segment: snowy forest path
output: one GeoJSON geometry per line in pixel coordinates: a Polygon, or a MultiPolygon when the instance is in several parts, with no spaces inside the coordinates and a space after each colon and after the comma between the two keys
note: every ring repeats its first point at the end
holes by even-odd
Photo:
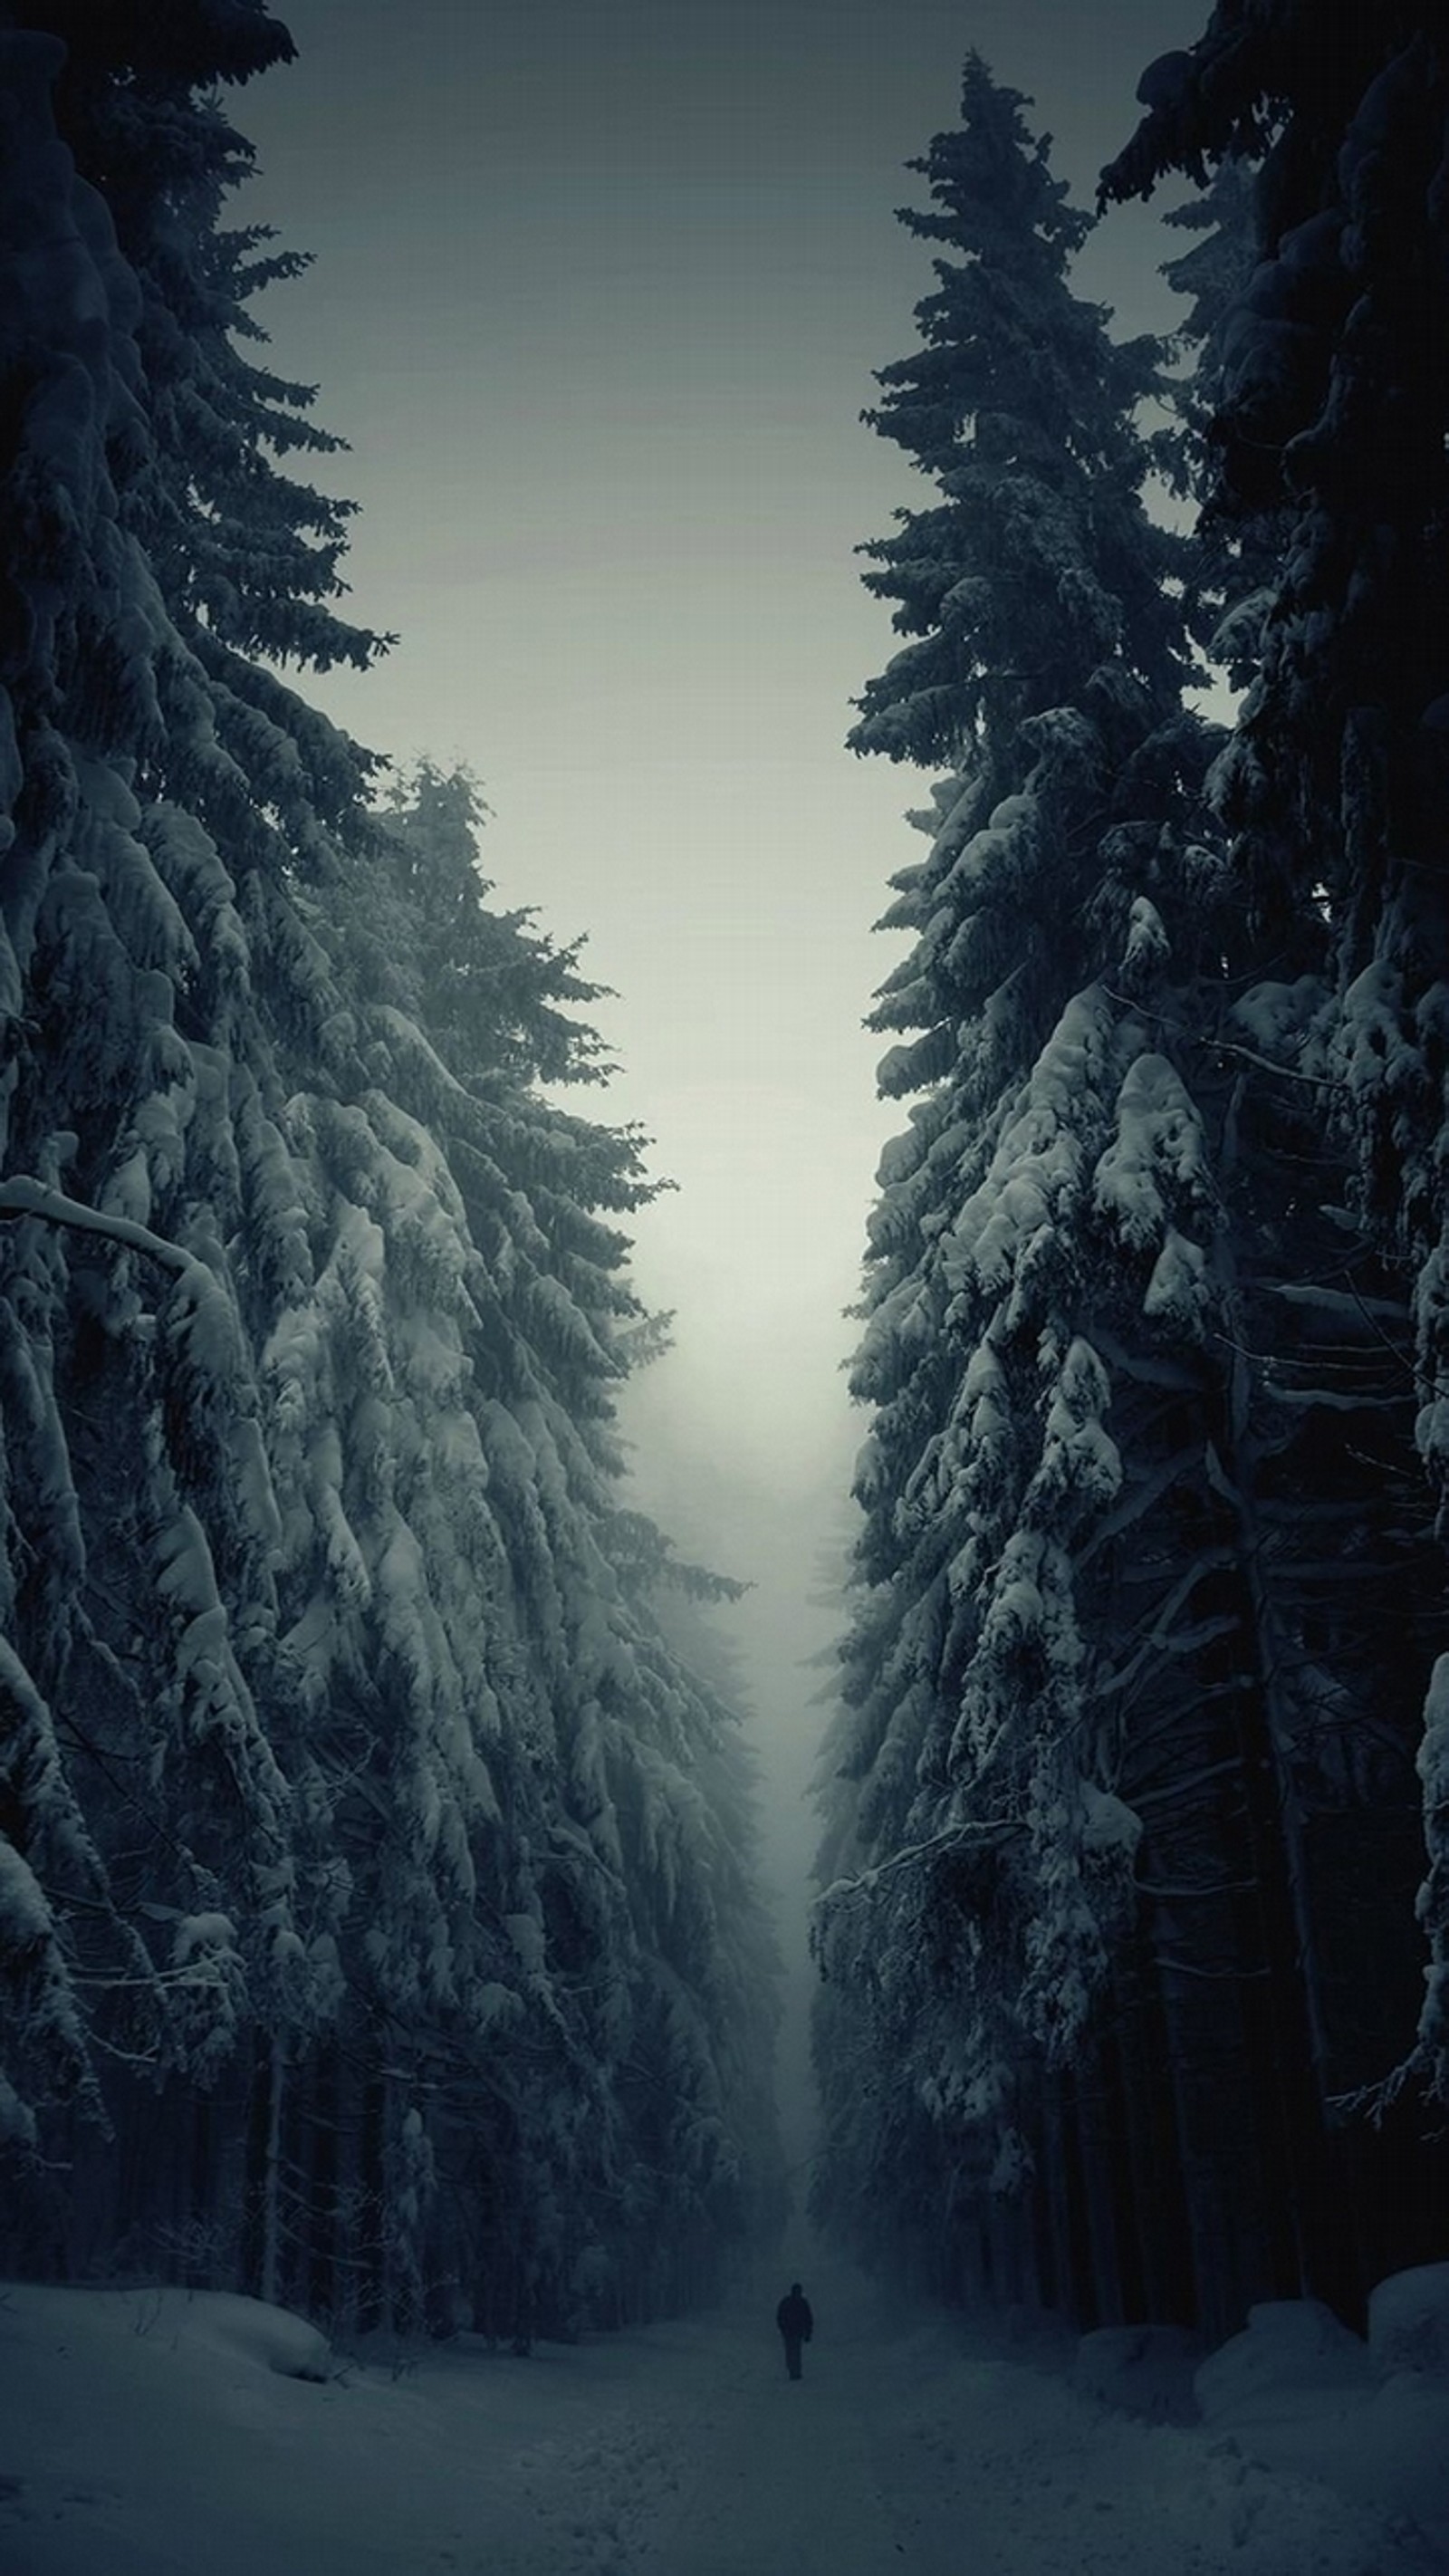
{"type": "Polygon", "coordinates": [[[800,2385],[787,2380],[773,2309],[790,2275],[760,2277],[719,2311],[511,2357],[473,2339],[347,2364],[319,2384],[289,2376],[274,2346],[310,2331],[250,2301],[181,2292],[0,2288],[0,2565],[8,2576],[475,2576],[975,2576],[1423,2576],[1448,2564],[1402,2519],[1277,2467],[1201,2425],[1144,2424],[1078,2394],[1058,2366],[1066,2343],[1034,2361],[991,2344],[962,2315],[886,2302],[847,2270],[803,2267],[817,2323],[800,2385]]]}
{"type": "Polygon", "coordinates": [[[635,2492],[614,2530],[619,2552],[590,2562],[595,2576],[895,2576],[1274,2576],[1391,2576],[1443,2562],[1411,2542],[1402,2555],[1379,2521],[1314,2483],[1273,2470],[1202,2428],[1146,2423],[1103,2408],[1076,2391],[1058,2367],[1010,2357],[960,2315],[889,2300],[844,2265],[804,2267],[817,2326],[799,2386],[787,2380],[772,2311],[789,2277],[761,2279],[719,2315],[660,2332],[678,2339],[662,2435],[674,2462],[666,2494],[635,2492]]]}
{"type": "Polygon", "coordinates": [[[701,2385],[697,2440],[674,2500],[639,2530],[630,2576],[745,2576],[745,2570],[779,2570],[786,2576],[876,2576],[905,2563],[930,2576],[948,2576],[947,2562],[923,2557],[915,2543],[917,2517],[891,2417],[881,2431],[879,2343],[871,2328],[868,2297],[855,2290],[841,2298],[847,2276],[812,2271],[810,2287],[818,2319],[817,2339],[805,2350],[803,2379],[789,2381],[772,2311],[787,2282],[757,2282],[753,2298],[725,2312],[712,2347],[701,2339],[693,2357],[701,2385]]]}

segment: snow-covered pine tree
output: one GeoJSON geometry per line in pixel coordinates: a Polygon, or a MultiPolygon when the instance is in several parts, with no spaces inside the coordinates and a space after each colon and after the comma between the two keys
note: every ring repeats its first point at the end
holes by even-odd
{"type": "MultiPolygon", "coordinates": [[[[1148,522],[1139,495],[1149,461],[1134,418],[1150,352],[1118,353],[1065,283],[1073,225],[1012,100],[968,68],[965,136],[942,138],[928,160],[943,238],[966,257],[920,310],[928,347],[885,376],[944,500],[871,553],[899,570],[900,624],[928,629],[868,694],[857,744],[938,757],[949,749],[954,670],[961,774],[937,794],[932,853],[888,919],[919,937],[884,989],[878,1024],[925,1033],[885,1061],[885,1089],[930,1089],[883,1164],[857,1391],[876,1407],[857,1487],[865,1513],[822,1860],[820,2060],[836,2135],[823,2206],[856,2233],[929,2238],[940,2277],[1066,2304],[1084,2321],[1155,2313],[1230,2331],[1251,2298],[1313,2287],[1352,2302],[1373,2267],[1341,2225],[1346,2157],[1329,2134],[1328,2095],[1373,2074],[1364,1992],[1332,1930],[1327,1871],[1360,1921],[1404,1881],[1391,1818],[1403,1783],[1403,1713],[1388,1694],[1362,1761],[1344,1743],[1344,1714],[1392,1619],[1413,1634],[1424,1547],[1410,1520],[1387,1563],[1322,1432],[1335,1423],[1403,1496],[1406,1423],[1394,1383],[1394,1303],[1371,1266],[1349,1266],[1317,1201],[1340,1185],[1306,1105],[1293,1045],[1323,1000],[1308,932],[1291,952],[1257,939],[1221,860],[1192,837],[1204,738],[1180,709],[1191,627],[1247,626],[1251,548],[1191,554],[1148,522]],[[1270,1379],[1254,1362],[1292,1315],[1300,1348],[1270,1379]],[[1044,405],[1033,408],[1024,347],[1043,349],[1044,405]],[[1082,600],[1075,669],[1060,659],[1082,600]],[[1069,608],[1049,621],[1054,564],[1069,608]]],[[[1208,256],[1194,263],[1192,336],[1211,337],[1208,256]]]]}
{"type": "MultiPolygon", "coordinates": [[[[484,905],[470,783],[423,769],[391,813],[374,872],[345,908],[341,933],[370,1087],[326,1154],[343,1275],[364,1236],[388,1348],[390,1516],[405,1507],[411,1560],[394,1605],[377,1578],[379,1466],[365,1425],[341,1446],[339,1500],[370,1585],[361,1667],[345,1622],[333,1628],[346,1661],[324,1688],[329,1707],[351,1704],[357,1744],[417,1748],[418,1776],[390,1787],[391,1848],[371,1855],[376,2008],[430,2054],[430,2132],[450,2137],[451,2200],[434,2227],[436,2260],[460,2241],[475,2300],[496,2324],[567,2309],[576,2272],[614,2309],[637,2309],[707,2281],[720,2240],[739,2232],[769,2183],[770,2125],[759,2121],[758,2070],[769,2058],[770,2005],[747,1869],[749,1830],[736,1736],[718,1699],[665,1644],[650,1592],[672,1578],[731,1588],[679,1566],[656,1530],[620,1505],[612,1395],[652,1331],[622,1270],[628,1244],[615,1223],[647,1197],[638,1139],[568,1114],[538,1088],[590,1076],[598,1043],[560,1004],[591,998],[573,957],[484,905]],[[477,1748],[480,1683],[490,1781],[506,1826],[469,1899],[467,1923],[443,1934],[451,1971],[435,1991],[396,1990],[417,1955],[407,1926],[432,1877],[409,1820],[434,1811],[453,1760],[445,1738],[477,1748]],[[407,1699],[419,1674],[448,1721],[437,1747],[376,1704],[396,1657],[407,1699]],[[494,2024],[516,2010],[520,2088],[494,2024]],[[381,1172],[360,1152],[365,1121],[383,1150],[381,1172]],[[471,2242],[477,2207],[491,2213],[481,2254],[471,2242]]],[[[337,1396],[306,1374],[331,1337],[308,1313],[287,1318],[276,1346],[290,1453],[306,1456],[296,1422],[337,1415],[337,1396]]],[[[312,1512],[304,1620],[328,1593],[321,1524],[312,1512]]],[[[331,1649],[309,1631],[308,1662],[319,1694],[331,1649]]]]}
{"type": "Polygon", "coordinates": [[[2,1884],[13,2259],[52,2265],[124,2239],[263,2290],[414,2319],[437,2283],[513,2332],[568,2307],[585,2257],[627,2274],[646,2237],[659,2296],[674,2248],[738,2227],[769,2149],[739,2069],[768,2045],[768,2000],[735,1941],[711,1947],[721,1890],[751,1911],[737,1794],[720,1794],[720,1717],[629,1588],[641,1541],[613,1492],[612,1389],[650,1333],[625,1278],[621,1216],[645,1195],[637,1139],[564,1114],[539,1086],[595,1069],[573,958],[485,904],[468,787],[426,774],[389,822],[363,811],[371,762],[281,681],[275,663],[371,655],[331,607],[346,509],[292,484],[265,454],[310,445],[306,395],[244,365],[245,296],[285,268],[217,224],[247,155],[213,92],[288,50],[261,8],[90,11],[57,0],[53,33],[4,31],[1,354],[14,426],[5,482],[4,1266],[2,1884]],[[630,2088],[664,2016],[671,2048],[646,2120],[630,2088]],[[37,2137],[74,2158],[67,2207],[25,2156],[37,2137]],[[83,2112],[112,2120],[124,2152],[87,2153],[83,2112]],[[661,2166],[659,2097],[689,2154],[661,2166]]]}
{"type": "Polygon", "coordinates": [[[273,1608],[253,1371],[223,1252],[243,1117],[226,1098],[238,1023],[250,1020],[247,947],[232,879],[203,830],[164,799],[170,760],[221,763],[201,674],[170,622],[129,510],[155,464],[136,339],[143,299],[101,198],[78,176],[52,115],[69,57],[52,34],[5,30],[4,361],[14,424],[6,468],[5,1005],[9,1030],[4,1132],[5,1622],[19,1732],[6,1727],[9,1863],[36,1875],[89,2059],[212,2075],[248,2019],[278,2027],[314,2009],[310,1978],[293,1970],[291,1803],[257,1708],[272,1671],[273,1608]],[[83,1870],[67,1807],[87,1822],[83,1870]]]}
{"type": "MultiPolygon", "coordinates": [[[[1260,1643],[1255,1658],[1276,1791],[1258,1830],[1282,1841],[1290,1866],[1293,1927],[1283,1946],[1306,1977],[1314,2121],[1324,2123],[1328,2202],[1307,2260],[1314,2284],[1351,2313],[1374,2278],[1433,2247],[1431,2211],[1442,2182],[1408,2101],[1388,2110],[1376,2089],[1407,2047],[1417,2012],[1413,1896],[1419,1872],[1411,1813],[1423,1678],[1433,1659],[1442,1583],[1414,1452],[1414,1324],[1403,1268],[1350,1212],[1356,1197],[1351,1138],[1334,1112],[1332,941],[1328,908],[1314,900],[1258,936],[1239,897],[1226,933],[1217,1171],[1231,1210],[1236,1348],[1226,1356],[1230,1438],[1218,1439],[1217,1466],[1234,1495],[1260,1643]],[[1375,2099],[1372,2121],[1351,2112],[1375,2099]]],[[[1181,338],[1199,353],[1194,373],[1173,382],[1185,425],[1177,489],[1200,505],[1191,560],[1191,601],[1210,656],[1239,690],[1253,691],[1273,629],[1284,564],[1297,550],[1292,492],[1245,512],[1219,489],[1217,421],[1229,399],[1260,251],[1256,160],[1244,136],[1201,191],[1165,219],[1198,239],[1164,274],[1191,302],[1181,338]]]]}
{"type": "Polygon", "coordinates": [[[1116,1304],[1168,1326],[1201,1307],[1211,1204],[1193,1106],[1165,1053],[1159,991],[1172,918],[1189,973],[1195,924],[1189,836],[1210,737],[1181,705],[1192,656],[1174,585],[1181,547],[1143,508],[1147,456],[1133,416],[1158,379],[1158,344],[1112,342],[1104,313],[1073,295],[1066,272],[1087,228],[1025,126],[1021,100],[969,59],[959,126],[921,161],[934,209],[901,220],[942,247],[916,353],[881,374],[887,398],[869,418],[934,480],[939,499],[866,550],[909,643],[864,695],[854,747],[956,767],[936,793],[928,860],[902,877],[887,925],[917,936],[882,992],[875,1025],[919,1033],[881,1067],[887,1093],[927,1092],[882,1166],[857,1394],[875,1408],[857,1485],[866,1516],[835,1763],[852,1788],[836,1793],[820,1927],[830,2020],[864,2018],[881,2083],[861,2089],[853,2044],[822,2043],[822,2079],[836,2119],[871,2136],[838,2150],[823,2202],[836,2210],[903,2170],[929,2168],[1010,2186],[1027,2170],[1018,2098],[1023,2072],[1072,2054],[1104,1970],[1104,1928],[1131,1873],[1132,1838],[1087,1701],[1076,1562],[1117,1501],[1123,1470],[1105,1420],[1114,1388],[1102,1341],[1116,1304]],[[1130,1187],[1110,1180],[1125,1134],[1136,1158],[1130,1187]]]}
{"type": "MultiPolygon", "coordinates": [[[[1220,461],[1213,508],[1249,532],[1269,516],[1292,525],[1263,632],[1260,662],[1221,775],[1220,803],[1250,902],[1286,953],[1305,938],[1327,944],[1329,1004],[1315,1043],[1325,1108],[1351,1159],[1348,1223],[1377,1246],[1413,1310],[1421,1451],[1443,1514],[1446,1464],[1443,1133],[1445,1109],[1446,786],[1449,782],[1449,559],[1449,306],[1443,142],[1449,99],[1449,48],[1441,10],[1421,0],[1344,12],[1330,47],[1307,0],[1278,0],[1249,14],[1221,5],[1192,50],[1152,65],[1139,93],[1150,112],[1103,182],[1108,195],[1146,194],[1170,168],[1204,179],[1209,165],[1236,151],[1260,156],[1261,259],[1231,318],[1213,434],[1220,461]]],[[[1430,1867],[1420,1904],[1432,1958],[1414,2067],[1441,2095],[1449,2085],[1449,1866],[1440,1665],[1434,1665],[1420,1760],[1430,1867]]],[[[1442,1610],[1442,1580],[1425,1597],[1442,1610]]]]}

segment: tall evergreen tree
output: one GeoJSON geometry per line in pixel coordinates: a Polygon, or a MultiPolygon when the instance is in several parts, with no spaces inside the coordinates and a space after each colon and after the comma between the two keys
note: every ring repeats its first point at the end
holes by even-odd
{"type": "MultiPolygon", "coordinates": [[[[1066,269],[1086,230],[1022,120],[1022,101],[970,58],[960,125],[921,162],[936,210],[902,220],[950,249],[919,312],[923,348],[881,375],[888,399],[870,419],[934,479],[941,499],[866,551],[912,642],[865,694],[854,746],[959,765],[935,798],[930,858],[903,877],[887,926],[914,930],[917,943],[884,986],[875,1025],[923,1033],[885,1059],[883,1089],[928,1092],[881,1168],[866,1335],[852,1383],[876,1409],[857,1484],[866,1515],[838,1759],[858,1787],[833,1824],[829,1865],[852,1864],[824,1903],[822,1943],[830,1974],[868,1991],[884,2064],[902,2047],[927,2128],[975,2130],[989,2170],[1013,2163],[1013,2066],[1071,2049],[1102,1973],[1102,1917],[1132,1851],[1089,1739],[1074,1558],[1121,1487],[1101,1329],[1115,1300],[1137,1316],[1190,1314],[1201,1304],[1208,1199],[1194,1114],[1150,1010],[1170,946],[1164,924],[1210,738],[1181,708],[1191,651],[1171,584],[1181,549],[1142,506],[1147,460],[1132,414],[1158,380],[1156,343],[1113,344],[1102,311],[1072,294],[1066,269]]],[[[825,2055],[824,2081],[851,2122],[848,2081],[825,2055]]],[[[896,2149],[883,2131],[868,2154],[878,2175],[896,2149]]]]}
{"type": "Polygon", "coordinates": [[[53,2264],[125,2238],[273,2294],[415,2320],[436,2283],[517,2334],[610,2275],[614,2306],[696,2290],[765,2182],[771,2148],[755,2069],[770,2036],[748,1865],[748,1795],[728,1713],[665,1642],[637,1567],[668,1573],[668,1547],[620,1507],[612,1393],[652,1330],[627,1279],[624,1219],[648,1195],[638,1139],[555,1108],[542,1087],[598,1071],[576,960],[485,900],[471,787],[425,770],[384,817],[364,806],[371,762],[281,681],[278,661],[367,660],[378,643],[336,615],[345,509],[292,483],[267,453],[331,444],[305,427],[309,398],[241,360],[247,294],[287,268],[217,222],[248,154],[211,93],[289,50],[258,6],[94,13],[58,3],[0,31],[0,110],[9,122],[0,218],[0,364],[7,382],[3,1161],[1,1165],[0,1962],[11,1992],[0,2116],[10,2142],[12,2259],[53,2264]],[[76,2180],[62,2207],[31,2151],[65,2142],[76,2180]]]}
{"type": "Polygon", "coordinates": [[[1351,2304],[1369,2276],[1344,2242],[1328,2095],[1374,2071],[1361,1987],[1324,1934],[1326,1854],[1352,1850],[1353,1907],[1369,1904],[1403,1770],[1403,1693],[1387,1695],[1371,1760],[1344,1753],[1343,1711],[1423,1570],[1422,1535],[1409,1526],[1390,1565],[1368,1545],[1352,1478],[1326,1469],[1325,1423],[1347,1427],[1402,1489],[1407,1424],[1393,1388],[1394,1301],[1369,1264],[1350,1269],[1312,1194],[1329,1176],[1303,1119],[1297,1048],[1323,998],[1307,943],[1287,955],[1245,923],[1199,795],[1212,738],[1181,706],[1192,631],[1246,613],[1238,555],[1197,560],[1147,518],[1137,406],[1154,381],[1151,349],[1117,350],[1065,279],[1079,237],[1012,98],[968,65],[963,134],[939,139],[925,164],[954,261],[920,311],[927,348],[884,378],[944,499],[871,552],[920,637],[868,692],[856,743],[933,759],[953,745],[963,770],[937,794],[932,852],[887,920],[918,938],[883,990],[877,1025],[925,1032],[881,1068],[886,1091],[928,1090],[882,1165],[857,1392],[875,1408],[857,1479],[864,1517],[823,1867],[821,2071],[836,2130],[823,2204],[866,2234],[904,2225],[1000,2290],[1062,2301],[1084,2320],[1157,2313],[1231,2330],[1252,2298],[1318,2288],[1351,2304]],[[1253,1362],[1301,1318],[1298,1357],[1270,1379],[1253,1362]],[[1044,349],[1045,434],[1018,351],[1044,349]]]}
{"type": "MultiPolygon", "coordinates": [[[[1270,517],[1291,523],[1254,678],[1222,776],[1221,801],[1249,901],[1286,951],[1328,939],[1330,999],[1319,1057],[1327,1109],[1352,1158],[1351,1214],[1396,1270],[1414,1310],[1419,1445],[1444,1517],[1444,1204],[1446,771],[1449,629],[1444,610],[1449,514],[1449,301],[1443,149],[1449,66],[1442,12],[1417,0],[1347,9],[1326,48],[1319,15],[1300,0],[1251,11],[1219,6],[1192,52],[1166,58],[1143,77],[1148,116],[1103,181],[1108,195],[1146,194],[1169,168],[1204,178],[1208,165],[1235,151],[1260,156],[1261,261],[1232,315],[1213,433],[1220,462],[1212,506],[1224,521],[1251,531],[1270,517]]],[[[1415,2065],[1442,2094],[1449,2075],[1449,1899],[1442,1668],[1435,1666],[1421,1754],[1430,1867],[1421,1902],[1432,1961],[1415,2065]]]]}

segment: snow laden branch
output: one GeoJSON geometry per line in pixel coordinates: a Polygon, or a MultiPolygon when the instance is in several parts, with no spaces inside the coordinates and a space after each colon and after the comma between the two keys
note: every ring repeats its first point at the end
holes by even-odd
{"type": "Polygon", "coordinates": [[[0,1218],[29,1216],[51,1224],[101,1236],[151,1258],[188,1281],[198,1280],[213,1292],[217,1285],[214,1275],[200,1258],[134,1220],[96,1209],[26,1175],[17,1175],[0,1185],[0,1218]]]}
{"type": "Polygon", "coordinates": [[[31,1217],[53,1225],[96,1236],[148,1258],[173,1273],[185,1304],[182,1329],[193,1341],[198,1332],[213,1355],[234,1354],[239,1346],[240,1326],[228,1288],[202,1258],[137,1221],[78,1201],[28,1175],[17,1175],[0,1185],[0,1219],[31,1217]]]}
{"type": "Polygon", "coordinates": [[[1024,1831],[1025,1819],[1018,1817],[1003,1817],[961,1822],[899,1850],[855,1876],[840,1878],[827,1887],[817,1901],[815,1911],[823,1920],[827,1910],[855,1896],[871,1897],[886,1879],[941,1852],[1005,1839],[1024,1831]]]}

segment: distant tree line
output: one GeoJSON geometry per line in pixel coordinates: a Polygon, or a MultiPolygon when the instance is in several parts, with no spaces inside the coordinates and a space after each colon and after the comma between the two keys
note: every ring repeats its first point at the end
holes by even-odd
{"type": "Polygon", "coordinates": [[[778,2192],[770,2082],[775,1964],[753,1877],[753,1787],[735,1708],[693,1657],[669,1598],[730,1589],[686,1565],[624,1498],[615,1393],[662,1337],[629,1280],[627,1221],[651,1194],[638,1138],[557,1104],[602,1071],[576,955],[493,901],[478,863],[479,793],[425,764],[397,781],[298,695],[287,672],[369,663],[385,643],[340,612],[348,510],[287,470],[338,445],[312,422],[310,393],[262,364],[251,298],[299,261],[224,214],[251,157],[220,96],[292,51],[258,0],[25,0],[0,10],[0,1882],[0,2264],[59,2275],[145,2269],[242,2287],[363,2325],[470,2321],[503,2336],[643,2313],[703,2295],[778,2192]]]}
{"type": "Polygon", "coordinates": [[[1102,182],[1113,201],[1184,170],[1202,194],[1169,220],[1193,237],[1166,272],[1187,299],[1179,343],[1116,342],[1067,275],[1087,231],[1011,92],[970,59],[959,121],[918,164],[930,205],[900,218],[936,252],[913,354],[882,371],[873,421],[933,486],[866,555],[903,643],[862,697],[853,745],[939,774],[886,923],[912,940],[879,996],[883,1090],[914,1102],[880,1169],[854,1390],[868,1410],[850,1616],[826,1761],[816,2050],[827,2123],[818,2212],[847,2241],[954,2296],[1043,2301],[1088,2324],[1155,2317],[1231,2333],[1255,2299],[1320,2294],[1355,2321],[1376,2278],[1443,2253],[1449,2048],[1449,1717],[1444,1530],[1449,1450],[1449,1126],[1449,37],[1428,0],[1340,10],[1221,3],[1197,45],[1143,75],[1144,123],[1102,182]],[[1210,672],[1240,693],[1231,725],[1198,714],[1210,672]]]}

